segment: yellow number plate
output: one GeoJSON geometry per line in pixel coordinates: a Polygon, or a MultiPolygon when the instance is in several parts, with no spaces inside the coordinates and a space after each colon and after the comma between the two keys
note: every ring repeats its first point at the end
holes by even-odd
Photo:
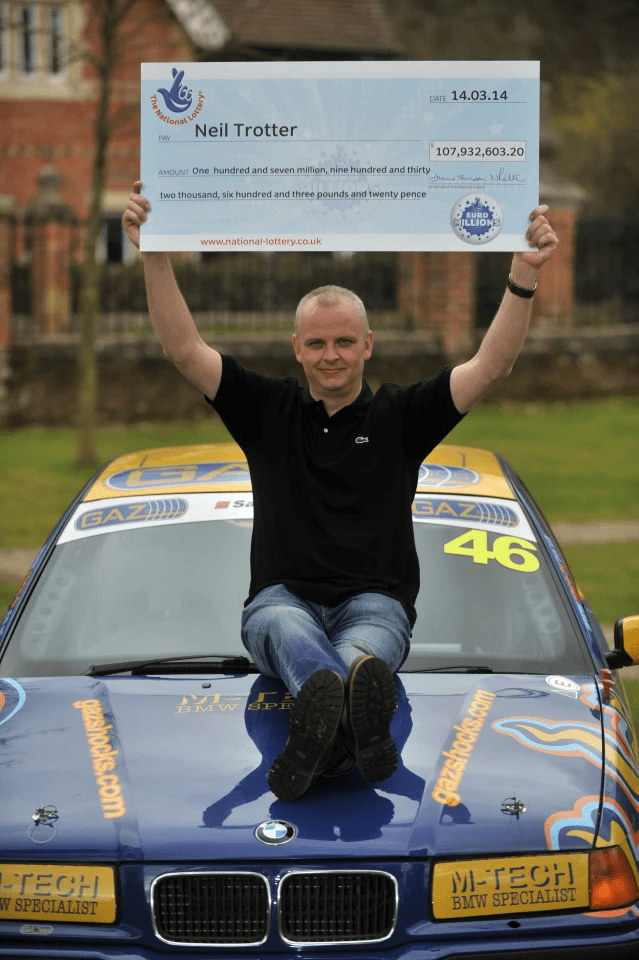
{"type": "Polygon", "coordinates": [[[587,853],[570,854],[543,854],[531,856],[439,862],[434,865],[432,893],[434,919],[462,919],[495,915],[543,912],[589,907],[589,877],[587,853]]]}
{"type": "Polygon", "coordinates": [[[115,922],[116,908],[115,884],[113,868],[104,866],[0,863],[0,920],[44,920],[62,922],[109,923],[115,922]]]}

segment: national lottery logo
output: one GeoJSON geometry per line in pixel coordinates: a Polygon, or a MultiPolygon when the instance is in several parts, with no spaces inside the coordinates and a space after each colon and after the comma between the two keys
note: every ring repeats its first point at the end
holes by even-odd
{"type": "Polygon", "coordinates": [[[451,225],[455,234],[467,243],[478,245],[487,243],[494,239],[501,231],[503,224],[503,215],[499,203],[493,198],[486,194],[479,194],[473,193],[465,196],[456,202],[451,211],[451,225]]]}
{"type": "Polygon", "coordinates": [[[193,99],[193,91],[189,89],[187,84],[182,84],[185,71],[174,68],[172,70],[173,83],[170,90],[163,88],[158,88],[157,93],[161,94],[164,100],[167,109],[175,113],[183,113],[190,109],[193,99]]]}
{"type": "Polygon", "coordinates": [[[169,89],[160,86],[151,97],[151,105],[156,115],[164,122],[173,125],[182,125],[195,119],[202,109],[205,98],[203,93],[199,91],[197,104],[188,116],[180,116],[193,108],[194,98],[193,90],[184,81],[185,71],[172,67],[172,83],[169,89]],[[158,94],[162,97],[165,109],[171,114],[179,116],[167,116],[158,103],[158,94]]]}

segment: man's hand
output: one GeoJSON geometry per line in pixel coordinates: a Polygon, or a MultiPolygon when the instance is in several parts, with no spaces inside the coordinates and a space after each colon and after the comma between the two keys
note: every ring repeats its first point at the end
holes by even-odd
{"type": "Polygon", "coordinates": [[[150,205],[147,199],[141,195],[142,180],[134,182],[134,192],[130,195],[128,204],[123,217],[122,223],[127,236],[138,250],[140,246],[140,225],[147,220],[147,213],[150,209],[150,205]]]}
{"type": "Polygon", "coordinates": [[[515,253],[513,257],[512,273],[513,281],[525,287],[533,287],[539,270],[543,265],[553,254],[559,243],[558,238],[545,215],[550,208],[546,205],[539,205],[529,216],[531,223],[527,231],[526,236],[530,246],[538,248],[535,252],[515,253]]]}

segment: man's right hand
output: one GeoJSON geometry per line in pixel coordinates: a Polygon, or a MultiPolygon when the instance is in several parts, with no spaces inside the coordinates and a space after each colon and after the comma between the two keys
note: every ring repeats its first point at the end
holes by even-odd
{"type": "Polygon", "coordinates": [[[147,212],[150,211],[150,205],[147,199],[140,193],[142,185],[142,181],[136,181],[134,185],[134,191],[130,196],[122,221],[123,227],[127,235],[136,248],[140,249],[140,225],[147,220],[147,212]]]}

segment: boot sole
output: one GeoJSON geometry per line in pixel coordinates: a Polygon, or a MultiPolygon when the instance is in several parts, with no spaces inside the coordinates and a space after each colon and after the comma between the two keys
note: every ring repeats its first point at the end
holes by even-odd
{"type": "Polygon", "coordinates": [[[287,801],[296,799],[306,791],[320,771],[323,763],[329,756],[337,733],[343,708],[345,695],[344,684],[340,676],[326,668],[311,675],[300,689],[291,712],[289,737],[285,748],[275,760],[268,774],[269,787],[278,798],[287,801]]]}
{"type": "Polygon", "coordinates": [[[349,682],[349,715],[352,732],[355,740],[356,763],[365,779],[372,782],[380,781],[390,777],[397,767],[398,757],[396,745],[390,733],[390,723],[397,707],[396,689],[392,673],[382,660],[371,657],[355,663],[349,682]]]}

